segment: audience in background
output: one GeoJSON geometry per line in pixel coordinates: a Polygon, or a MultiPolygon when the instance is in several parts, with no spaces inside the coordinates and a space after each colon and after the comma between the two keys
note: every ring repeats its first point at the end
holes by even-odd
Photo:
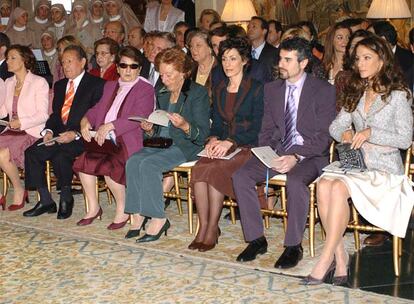
{"type": "Polygon", "coordinates": [[[172,0],[162,0],[160,4],[152,7],[147,7],[146,13],[145,17],[144,28],[146,32],[154,31],[155,30],[163,32],[173,32],[174,27],[177,22],[181,21],[185,21],[185,15],[183,11],[174,7],[172,4],[172,0]]]}
{"type": "Polygon", "coordinates": [[[213,24],[221,21],[220,15],[215,10],[211,9],[205,9],[200,13],[199,24],[199,28],[202,30],[208,31],[212,28],[210,28],[211,24],[213,24]]]}

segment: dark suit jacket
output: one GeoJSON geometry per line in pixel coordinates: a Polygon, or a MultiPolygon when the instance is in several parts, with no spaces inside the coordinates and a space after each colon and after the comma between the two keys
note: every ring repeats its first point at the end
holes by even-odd
{"type": "Polygon", "coordinates": [[[2,64],[0,66],[0,78],[4,80],[5,80],[10,77],[14,75],[14,74],[8,71],[8,68],[6,60],[4,60],[2,64]]]}
{"type": "Polygon", "coordinates": [[[260,130],[263,113],[263,85],[259,82],[249,77],[244,77],[239,87],[236,97],[236,101],[233,109],[234,117],[229,122],[226,118],[225,109],[227,93],[227,88],[228,80],[222,82],[217,86],[213,92],[213,100],[211,136],[217,136],[220,140],[230,139],[234,141],[240,146],[257,146],[258,140],[258,134],[260,130]]]}
{"type": "Polygon", "coordinates": [[[287,152],[283,148],[282,143],[285,133],[284,112],[285,114],[285,103],[286,81],[282,80],[276,80],[265,85],[264,88],[264,115],[261,130],[259,136],[259,146],[265,146],[269,145],[281,155],[292,154],[297,154],[307,158],[318,157],[327,157],[329,153],[329,147],[332,140],[329,131],[329,126],[335,117],[336,111],[336,98],[335,87],[326,82],[307,74],[301,93],[298,109],[297,118],[297,130],[304,139],[303,145],[294,145],[287,152]]]}
{"type": "Polygon", "coordinates": [[[189,24],[191,28],[192,27],[195,27],[196,24],[195,19],[195,5],[193,1],[191,0],[178,0],[176,6],[179,9],[185,12],[185,22],[189,24]]]}
{"type": "Polygon", "coordinates": [[[51,129],[55,135],[67,131],[80,131],[80,121],[87,111],[99,101],[102,95],[105,81],[103,79],[93,76],[86,72],[85,73],[79,84],[79,87],[77,88],[69,115],[66,126],[62,121],[61,114],[62,107],[64,103],[68,79],[66,78],[56,82],[54,86],[54,96],[52,109],[52,113],[46,123],[45,129],[51,129]]]}
{"type": "MultiPolygon", "coordinates": [[[[205,141],[209,134],[210,129],[209,114],[209,108],[210,106],[207,91],[204,87],[188,79],[184,83],[174,112],[180,114],[190,125],[190,132],[187,136],[182,130],[172,126],[169,133],[175,145],[179,147],[188,160],[192,160],[197,158],[197,154],[202,150],[205,141]]],[[[156,93],[157,103],[157,108],[168,111],[170,97],[170,93],[164,86],[156,93]]],[[[159,136],[160,128],[156,128],[153,137],[159,136]]]]}
{"type": "Polygon", "coordinates": [[[258,62],[262,64],[271,76],[274,66],[277,64],[279,56],[279,49],[274,47],[266,42],[264,47],[258,59],[257,58],[258,62]]]}
{"type": "Polygon", "coordinates": [[[397,45],[396,48],[395,57],[396,61],[399,65],[400,66],[402,71],[405,73],[409,70],[411,65],[413,65],[414,56],[413,55],[409,50],[402,48],[397,45]]]}
{"type": "Polygon", "coordinates": [[[140,77],[141,76],[145,78],[148,79],[149,77],[150,68],[151,64],[145,56],[144,55],[144,59],[140,73],[140,77]]]}

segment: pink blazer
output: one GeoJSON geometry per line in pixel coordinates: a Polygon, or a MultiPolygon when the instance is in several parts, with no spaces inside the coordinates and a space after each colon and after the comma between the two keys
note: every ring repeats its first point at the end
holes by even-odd
{"type": "MultiPolygon", "coordinates": [[[[41,137],[40,132],[44,129],[45,123],[49,116],[49,87],[47,81],[41,77],[28,72],[25,79],[18,101],[17,113],[21,124],[21,129],[32,136],[37,138],[41,137]]],[[[16,83],[16,76],[6,79],[5,84],[6,90],[4,99],[0,99],[0,109],[1,114],[9,115],[10,119],[12,116],[12,110],[14,90],[16,83]]]]}

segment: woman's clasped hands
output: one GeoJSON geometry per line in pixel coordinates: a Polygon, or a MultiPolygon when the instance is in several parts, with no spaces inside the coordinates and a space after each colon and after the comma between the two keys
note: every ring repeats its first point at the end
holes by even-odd
{"type": "Polygon", "coordinates": [[[218,140],[218,139],[214,137],[209,140],[205,147],[205,150],[208,158],[212,159],[217,158],[224,157],[227,153],[232,147],[233,143],[227,140],[218,140]]]}

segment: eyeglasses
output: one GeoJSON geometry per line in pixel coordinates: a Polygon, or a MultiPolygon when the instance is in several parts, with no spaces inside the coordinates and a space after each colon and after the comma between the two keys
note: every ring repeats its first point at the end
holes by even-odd
{"type": "Polygon", "coordinates": [[[125,68],[129,67],[134,70],[138,69],[140,66],[137,64],[132,64],[120,63],[118,66],[122,69],[127,69],[125,68]]]}

